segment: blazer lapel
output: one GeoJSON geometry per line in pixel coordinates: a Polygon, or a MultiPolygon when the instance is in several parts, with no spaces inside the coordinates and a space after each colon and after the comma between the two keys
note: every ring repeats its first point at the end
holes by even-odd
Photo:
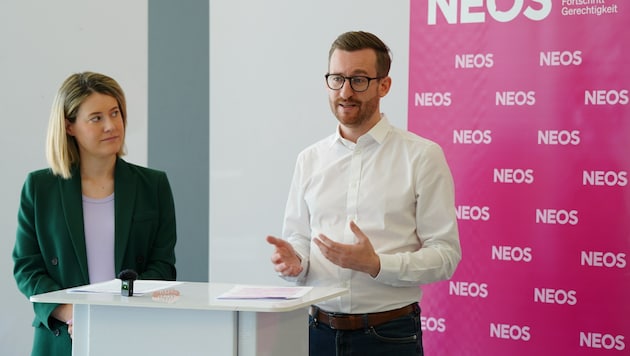
{"type": "Polygon", "coordinates": [[[69,179],[58,178],[60,191],[61,203],[65,218],[67,227],[69,231],[74,249],[79,261],[82,276],[85,281],[89,281],[86,247],[84,232],[84,223],[82,203],[81,182],[80,171],[75,167],[72,171],[72,177],[69,179]]]}
{"type": "Polygon", "coordinates": [[[115,207],[115,262],[116,274],[124,267],[122,265],[126,247],[128,242],[135,204],[136,178],[132,173],[125,161],[119,158],[116,163],[114,189],[115,207]]]}

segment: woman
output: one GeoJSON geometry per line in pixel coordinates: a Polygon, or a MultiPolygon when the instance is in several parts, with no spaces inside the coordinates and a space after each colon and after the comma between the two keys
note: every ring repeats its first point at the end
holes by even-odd
{"type": "MultiPolygon", "coordinates": [[[[139,279],[176,280],[175,260],[176,226],[174,205],[171,188],[165,173],[131,164],[123,160],[125,132],[127,120],[126,103],[123,91],[114,79],[98,73],[86,72],[71,75],[64,81],[55,98],[50,117],[47,136],[46,155],[50,167],[29,173],[21,192],[16,240],[13,252],[14,274],[19,290],[29,298],[33,295],[114,279],[120,271],[127,269],[136,270],[139,279]]],[[[35,318],[33,322],[35,329],[32,355],[71,355],[72,317],[72,305],[33,303],[35,318]]]]}

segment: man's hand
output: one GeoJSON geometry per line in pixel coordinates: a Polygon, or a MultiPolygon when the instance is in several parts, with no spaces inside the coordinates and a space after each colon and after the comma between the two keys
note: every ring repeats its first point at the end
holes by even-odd
{"type": "Polygon", "coordinates": [[[302,271],[301,261],[291,244],[284,240],[273,236],[267,236],[266,241],[275,246],[275,250],[271,257],[271,261],[274,265],[274,270],[283,276],[294,277],[299,275],[302,271]]]}
{"type": "Polygon", "coordinates": [[[374,278],[380,271],[380,260],[367,236],[360,229],[354,222],[350,222],[350,228],[357,238],[356,244],[344,244],[333,241],[321,233],[317,238],[314,238],[314,242],[319,248],[322,254],[330,261],[338,266],[367,273],[374,278]]]}

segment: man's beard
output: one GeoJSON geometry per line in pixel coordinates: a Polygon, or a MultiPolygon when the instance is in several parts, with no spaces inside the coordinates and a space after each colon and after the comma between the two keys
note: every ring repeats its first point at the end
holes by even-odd
{"type": "Polygon", "coordinates": [[[350,99],[351,100],[336,100],[333,104],[332,110],[334,115],[342,125],[349,127],[359,127],[369,121],[377,110],[380,97],[376,96],[365,102],[363,102],[350,99]],[[347,115],[343,115],[339,113],[341,103],[345,103],[357,105],[358,111],[350,119],[347,115]]]}

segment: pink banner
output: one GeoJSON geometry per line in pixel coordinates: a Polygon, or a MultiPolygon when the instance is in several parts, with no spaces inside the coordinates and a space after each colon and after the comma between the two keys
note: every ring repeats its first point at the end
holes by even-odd
{"type": "Polygon", "coordinates": [[[456,186],[456,204],[464,258],[452,280],[427,286],[422,300],[424,338],[426,355],[454,356],[471,355],[630,355],[630,273],[627,261],[630,250],[630,192],[628,184],[630,164],[630,2],[620,0],[411,0],[409,107],[409,129],[442,145],[453,172],[456,186]]]}

